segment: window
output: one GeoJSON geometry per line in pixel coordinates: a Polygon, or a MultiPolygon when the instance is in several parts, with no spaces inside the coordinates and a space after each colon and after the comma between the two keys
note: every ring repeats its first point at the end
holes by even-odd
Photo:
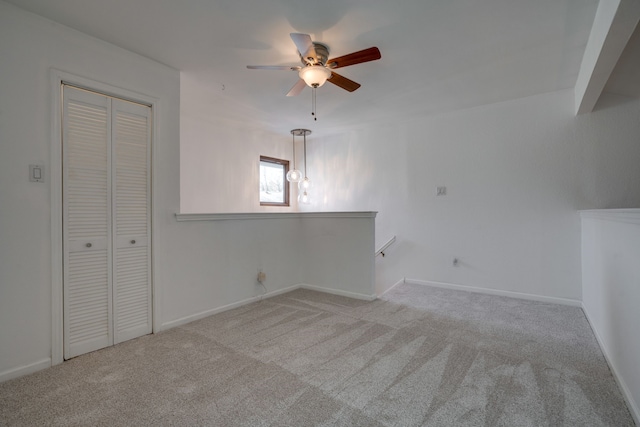
{"type": "Polygon", "coordinates": [[[289,161],[264,156],[260,156],[260,206],[289,206],[289,186],[286,177],[289,167],[289,161]]]}

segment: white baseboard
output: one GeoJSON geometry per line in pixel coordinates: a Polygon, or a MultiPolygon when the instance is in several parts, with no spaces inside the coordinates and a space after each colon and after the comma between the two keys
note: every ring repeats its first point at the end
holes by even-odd
{"type": "Polygon", "coordinates": [[[22,366],[5,371],[0,373],[0,383],[6,381],[26,375],[51,367],[51,358],[46,358],[39,361],[30,364],[25,366],[22,366]]]}
{"type": "Polygon", "coordinates": [[[298,288],[306,289],[331,294],[352,298],[362,300],[369,301],[373,301],[378,297],[375,295],[369,295],[340,290],[334,289],[305,284],[301,284],[298,288]]]}
{"type": "MultiPolygon", "coordinates": [[[[212,315],[246,305],[255,302],[293,291],[297,289],[305,289],[348,297],[363,300],[371,301],[376,299],[376,295],[367,295],[345,291],[304,284],[300,284],[269,292],[262,295],[249,298],[223,306],[201,312],[163,323],[160,326],[160,331],[183,325],[212,315]]],[[[50,357],[28,365],[11,369],[0,373],[0,383],[6,381],[36,372],[40,370],[48,368],[52,366],[52,361],[50,357]]]]}
{"type": "Polygon", "coordinates": [[[174,320],[162,323],[159,330],[162,331],[186,324],[215,314],[243,306],[264,299],[272,297],[299,289],[307,289],[325,293],[333,294],[362,300],[371,301],[376,299],[376,295],[367,295],[345,291],[322,287],[305,284],[299,284],[267,293],[262,295],[249,298],[233,303],[197,313],[174,320]]]}
{"type": "Polygon", "coordinates": [[[295,290],[300,288],[300,285],[295,285],[280,290],[272,291],[262,295],[249,298],[233,303],[212,309],[204,311],[178,319],[166,322],[161,324],[160,331],[166,330],[192,322],[215,314],[243,306],[258,301],[295,290]]]}
{"type": "Polygon", "coordinates": [[[399,285],[405,283],[405,278],[403,278],[401,279],[390,287],[384,291],[379,295],[378,295],[379,297],[385,294],[393,289],[399,285]]]}
{"type": "Polygon", "coordinates": [[[522,299],[580,307],[585,315],[608,364],[615,380],[621,391],[631,414],[634,419],[636,425],[640,426],[640,408],[638,402],[635,402],[632,394],[609,354],[596,328],[594,328],[588,312],[581,301],[577,300],[536,295],[516,292],[474,287],[447,283],[404,278],[392,286],[381,295],[383,295],[400,284],[404,283],[435,287],[447,289],[467,291],[485,294],[504,296],[522,299]]]}
{"type": "Polygon", "coordinates": [[[581,301],[577,300],[563,298],[543,296],[539,295],[509,291],[486,288],[482,288],[463,285],[439,282],[405,278],[404,283],[428,286],[455,290],[459,290],[485,294],[502,296],[521,299],[543,302],[572,306],[577,307],[582,307],[581,301]]]}
{"type": "Polygon", "coordinates": [[[599,345],[612,373],[614,378],[620,389],[626,402],[628,408],[637,426],[640,426],[640,409],[638,403],[634,401],[633,395],[626,384],[622,375],[620,375],[615,363],[614,363],[607,350],[602,339],[590,318],[588,312],[582,304],[582,309],[587,319],[599,345]]]}

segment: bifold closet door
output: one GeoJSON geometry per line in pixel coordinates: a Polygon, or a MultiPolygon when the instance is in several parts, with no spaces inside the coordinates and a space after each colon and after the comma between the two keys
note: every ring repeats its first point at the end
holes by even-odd
{"type": "Polygon", "coordinates": [[[64,352],[66,359],[113,344],[112,320],[111,215],[111,152],[110,148],[111,132],[111,117],[110,100],[106,97],[64,86],[63,135],[63,198],[64,296],[64,352]]]}
{"type": "Polygon", "coordinates": [[[151,132],[149,107],[113,99],[113,161],[114,165],[113,194],[113,226],[114,268],[113,272],[114,324],[114,344],[152,332],[150,240],[150,144],[151,132]]]}
{"type": "Polygon", "coordinates": [[[63,211],[64,291],[64,347],[66,359],[151,332],[150,211],[150,152],[151,132],[149,107],[70,87],[64,85],[63,121],[63,211]]]}

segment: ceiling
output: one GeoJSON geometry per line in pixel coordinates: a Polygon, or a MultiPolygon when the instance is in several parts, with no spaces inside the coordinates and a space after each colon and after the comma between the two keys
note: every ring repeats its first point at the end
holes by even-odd
{"type": "MultiPolygon", "coordinates": [[[[297,32],[307,33],[331,48],[330,58],[373,46],[380,47],[382,60],[341,69],[341,74],[363,85],[351,94],[329,83],[317,91],[318,126],[339,127],[355,123],[398,119],[455,110],[574,87],[599,0],[400,0],[396,2],[385,0],[182,0],[8,0],[12,4],[182,71],[183,112],[187,102],[208,107],[238,121],[253,122],[280,130],[311,124],[311,90],[307,88],[298,98],[284,96],[298,78],[293,71],[249,70],[246,65],[298,65],[299,59],[288,33],[297,32]]],[[[615,93],[640,96],[637,78],[639,37],[635,34],[635,50],[628,47],[619,63],[626,63],[625,70],[615,70],[619,80],[609,82],[608,88],[615,93]]]]}

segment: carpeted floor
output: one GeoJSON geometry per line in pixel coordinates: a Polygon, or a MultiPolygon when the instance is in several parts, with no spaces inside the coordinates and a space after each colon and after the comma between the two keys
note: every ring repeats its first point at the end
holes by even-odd
{"type": "Polygon", "coordinates": [[[0,384],[0,425],[155,426],[530,426],[634,426],[633,421],[586,320],[579,308],[404,284],[372,303],[305,290],[299,290],[223,313],[157,334],[146,336],[76,358],[38,373],[0,384]]]}

